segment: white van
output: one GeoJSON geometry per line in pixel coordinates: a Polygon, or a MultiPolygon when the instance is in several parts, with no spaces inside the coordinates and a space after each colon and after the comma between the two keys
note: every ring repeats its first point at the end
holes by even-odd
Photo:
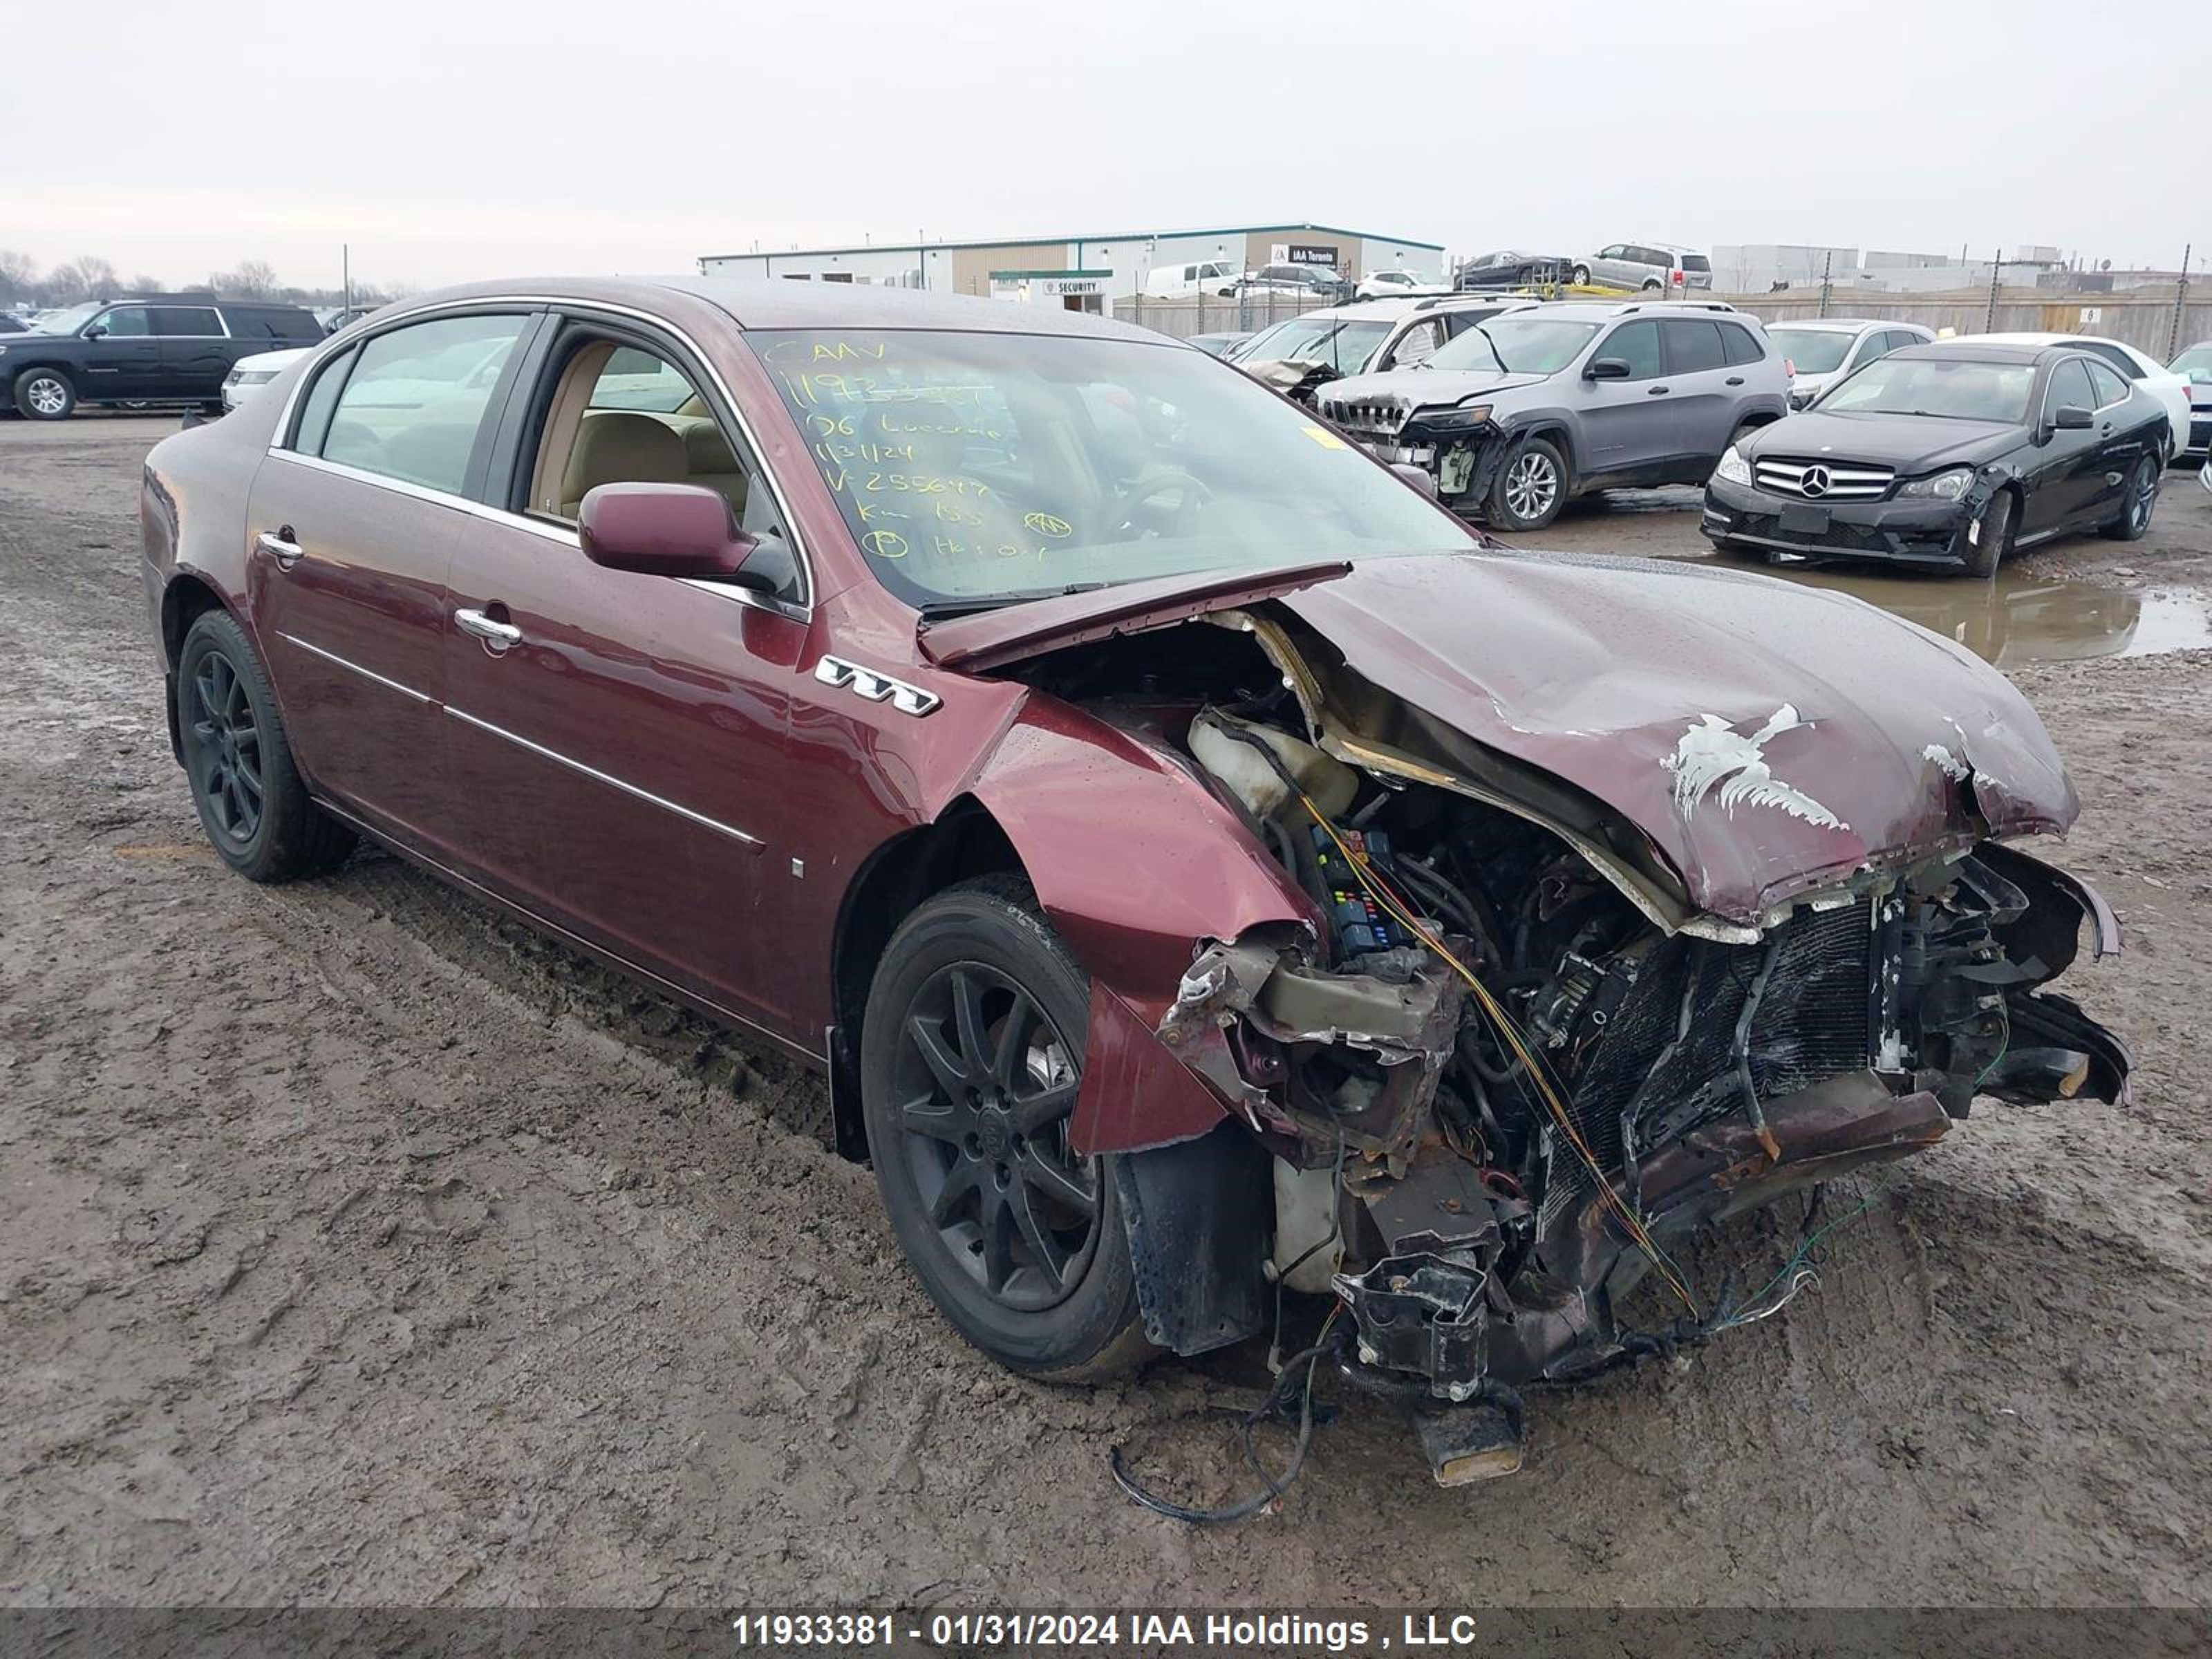
{"type": "Polygon", "coordinates": [[[1147,273],[1145,292],[1147,297],[1166,299],[1228,293],[1243,273],[1242,267],[1230,261],[1212,260],[1159,266],[1147,273]]]}

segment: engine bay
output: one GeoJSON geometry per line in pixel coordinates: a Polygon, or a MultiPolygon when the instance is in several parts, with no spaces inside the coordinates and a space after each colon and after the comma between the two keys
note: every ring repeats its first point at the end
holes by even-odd
{"type": "Polygon", "coordinates": [[[2036,991],[2072,960],[2083,911],[2061,877],[1995,842],[1808,896],[1750,939],[1661,927],[1630,886],[1559,830],[1431,778],[1342,758],[1364,750],[1332,738],[1249,626],[1232,636],[1255,649],[1194,648],[1191,624],[1083,646],[1031,668],[1054,690],[1175,757],[1232,810],[1306,898],[1310,919],[1201,945],[1158,1032],[1274,1155],[1276,1228],[1267,1272],[1285,1288],[1340,1298],[1354,1332],[1346,1372],[1428,1413],[1472,1418],[1434,1456],[1439,1479],[1469,1479],[1517,1466],[1518,1385],[1577,1381],[1774,1312],[1805,1280],[1788,1274],[1753,1294],[1700,1297],[1668,1246],[1698,1227],[1931,1144],[1983,1094],[2019,1101],[2119,1093],[2126,1051],[2066,1000],[2036,991]],[[1640,1329],[1623,1312],[1632,1291],[1656,1273],[1671,1307],[1665,1321],[1640,1329]]]}

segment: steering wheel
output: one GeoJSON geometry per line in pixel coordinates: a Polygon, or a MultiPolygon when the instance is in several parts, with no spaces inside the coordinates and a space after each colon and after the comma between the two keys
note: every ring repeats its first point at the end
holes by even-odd
{"type": "Polygon", "coordinates": [[[1160,535],[1188,533],[1198,514],[1215,495],[1211,487],[1190,473],[1177,468],[1151,468],[1121,489],[1115,507],[1125,539],[1148,532],[1160,535]],[[1173,494],[1174,505],[1164,507],[1161,499],[1173,494]]]}

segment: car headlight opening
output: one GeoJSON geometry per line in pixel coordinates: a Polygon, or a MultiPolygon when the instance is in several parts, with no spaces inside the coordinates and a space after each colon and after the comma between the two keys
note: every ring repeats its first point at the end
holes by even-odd
{"type": "Polygon", "coordinates": [[[1748,486],[1753,482],[1750,464],[1735,446],[1731,445],[1723,453],[1716,470],[1716,476],[1724,481],[1748,486]]]}
{"type": "Polygon", "coordinates": [[[1958,467],[1907,482],[1899,491],[1900,498],[1933,499],[1948,501],[1957,501],[1962,498],[1972,483],[1975,471],[1970,467],[1958,467]]]}

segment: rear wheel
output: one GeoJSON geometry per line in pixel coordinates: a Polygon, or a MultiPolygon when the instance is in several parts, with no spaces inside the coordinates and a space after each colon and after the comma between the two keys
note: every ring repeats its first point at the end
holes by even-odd
{"type": "Polygon", "coordinates": [[[1530,438],[1509,454],[1500,468],[1490,492],[1487,515],[1493,526],[1524,532],[1547,526],[1558,517],[1567,495],[1566,469],[1559,450],[1547,439],[1530,438]]]}
{"type": "Polygon", "coordinates": [[[1078,1156],[1068,1143],[1088,1023],[1089,980],[1036,909],[1034,896],[1019,879],[993,876],[951,888],[924,904],[895,933],[874,975],[861,1040],[863,1117],[880,1191],[902,1249],[933,1301],[969,1342],[1012,1370],[1055,1380],[1085,1380],[1123,1371],[1148,1356],[1110,1160],[1078,1156]]]}
{"type": "Polygon", "coordinates": [[[323,811],[311,799],[293,761],[271,688],[243,629],[223,611],[209,611],[194,622],[179,652],[177,696],[180,748],[198,816],[213,848],[230,867],[256,882],[277,883],[326,872],[341,863],[355,845],[355,832],[323,811]]]}
{"type": "Polygon", "coordinates": [[[14,381],[14,399],[18,410],[30,418],[47,420],[64,419],[74,410],[77,399],[73,383],[62,370],[46,368],[33,368],[24,370],[14,381]]]}
{"type": "Polygon", "coordinates": [[[1960,550],[1967,571],[1978,576],[1991,576],[2010,549],[2015,501],[2009,490],[2001,489],[1993,495],[1972,526],[1960,532],[1960,550]]]}
{"type": "Polygon", "coordinates": [[[2139,539],[2148,531],[2164,471],[2153,457],[2142,458],[2130,477],[2119,515],[2103,530],[2110,538],[2125,541],[2139,539]]]}

